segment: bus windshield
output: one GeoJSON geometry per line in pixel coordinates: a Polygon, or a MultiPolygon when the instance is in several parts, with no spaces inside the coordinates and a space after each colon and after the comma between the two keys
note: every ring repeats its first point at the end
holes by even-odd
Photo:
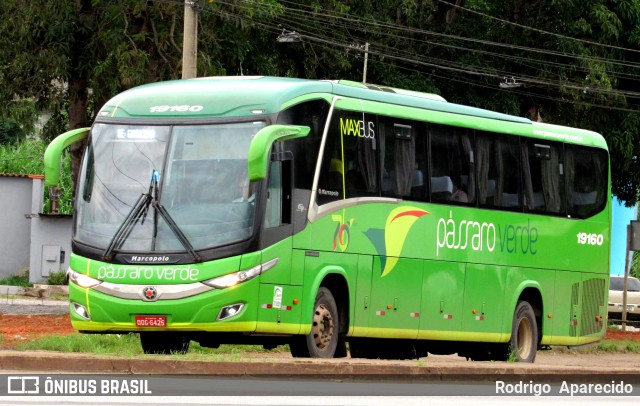
{"type": "Polygon", "coordinates": [[[177,236],[182,233],[191,246],[196,250],[224,245],[249,238],[252,233],[255,204],[247,173],[247,157],[252,137],[265,126],[263,122],[160,126],[95,124],[82,168],[76,207],[75,240],[105,250],[113,241],[115,235],[135,208],[142,195],[147,194],[158,202],[145,206],[145,213],[130,224],[129,231],[115,249],[128,252],[185,251],[185,245],[177,236]],[[152,177],[156,177],[158,192],[151,195],[152,177]],[[166,210],[167,215],[161,215],[160,209],[166,210]],[[173,221],[175,225],[166,223],[168,218],[173,221]]]}

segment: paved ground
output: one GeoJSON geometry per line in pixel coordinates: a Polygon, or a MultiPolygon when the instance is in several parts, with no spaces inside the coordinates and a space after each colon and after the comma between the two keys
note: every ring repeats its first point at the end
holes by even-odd
{"type": "Polygon", "coordinates": [[[68,301],[64,300],[37,299],[35,298],[16,298],[4,296],[0,296],[0,314],[62,314],[69,313],[69,305],[68,301]]]}

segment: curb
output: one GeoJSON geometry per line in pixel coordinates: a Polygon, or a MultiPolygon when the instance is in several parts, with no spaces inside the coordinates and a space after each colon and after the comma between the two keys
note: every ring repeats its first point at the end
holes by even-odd
{"type": "Polygon", "coordinates": [[[6,351],[0,353],[0,370],[54,373],[153,375],[196,375],[219,376],[283,377],[294,376],[301,379],[308,378],[329,377],[333,379],[363,381],[392,381],[415,382],[450,381],[487,381],[501,379],[532,379],[544,377],[544,379],[561,381],[570,376],[573,381],[592,381],[598,375],[610,377],[614,375],[632,377],[636,380],[640,380],[640,376],[637,370],[632,368],[616,368],[603,371],[599,368],[583,367],[546,367],[538,368],[531,364],[498,364],[490,363],[486,365],[456,366],[401,365],[394,361],[372,364],[359,360],[346,361],[338,359],[327,360],[317,359],[237,362],[221,361],[177,360],[171,356],[147,356],[150,358],[119,358],[52,352],[34,352],[6,351]]]}

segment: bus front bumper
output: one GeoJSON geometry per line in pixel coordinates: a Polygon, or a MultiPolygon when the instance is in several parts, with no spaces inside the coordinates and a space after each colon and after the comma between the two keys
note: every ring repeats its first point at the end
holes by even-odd
{"type": "Polygon", "coordinates": [[[160,295],[156,301],[146,301],[142,299],[123,298],[103,293],[93,288],[83,288],[74,283],[69,282],[70,317],[73,328],[78,331],[99,333],[153,331],[207,331],[224,332],[229,331],[250,333],[256,330],[257,306],[253,303],[248,302],[247,298],[258,297],[259,284],[257,279],[224,289],[212,289],[186,297],[160,300],[160,295]],[[140,319],[149,319],[162,322],[149,324],[140,323],[140,319]],[[235,310],[230,314],[229,309],[235,310]]]}

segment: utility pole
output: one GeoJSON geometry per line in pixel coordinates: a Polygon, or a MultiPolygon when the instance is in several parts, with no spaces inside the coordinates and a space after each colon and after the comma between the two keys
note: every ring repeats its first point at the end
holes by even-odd
{"type": "Polygon", "coordinates": [[[363,84],[367,83],[366,82],[367,71],[368,55],[369,44],[367,41],[365,44],[364,67],[363,70],[363,84]]]}
{"type": "Polygon", "coordinates": [[[182,70],[182,79],[186,79],[195,78],[197,75],[197,24],[197,2],[194,0],[185,0],[184,5],[184,22],[183,45],[182,70]]]}

